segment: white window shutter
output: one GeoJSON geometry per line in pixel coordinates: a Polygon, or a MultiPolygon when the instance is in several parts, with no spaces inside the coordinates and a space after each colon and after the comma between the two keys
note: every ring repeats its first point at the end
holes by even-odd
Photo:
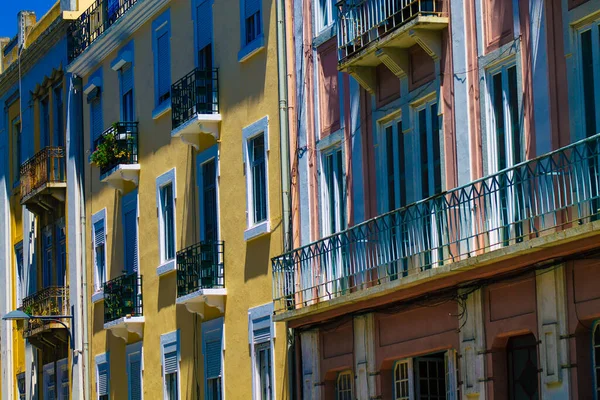
{"type": "Polygon", "coordinates": [[[456,354],[455,350],[451,349],[446,352],[444,356],[445,360],[446,378],[446,388],[447,392],[446,397],[447,400],[457,400],[457,377],[456,358],[456,354]]]}
{"type": "Polygon", "coordinates": [[[108,395],[109,386],[108,382],[109,372],[109,367],[107,363],[98,365],[98,379],[97,386],[98,396],[108,395]]]}

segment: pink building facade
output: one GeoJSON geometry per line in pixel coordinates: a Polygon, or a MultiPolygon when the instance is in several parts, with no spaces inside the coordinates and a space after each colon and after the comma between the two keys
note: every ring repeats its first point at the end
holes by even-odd
{"type": "Polygon", "coordinates": [[[600,396],[600,220],[600,4],[597,0],[374,0],[352,1],[313,0],[290,2],[288,55],[290,122],[290,153],[293,244],[287,252],[273,259],[275,321],[287,322],[296,356],[290,368],[299,399],[594,399],[600,396]]]}

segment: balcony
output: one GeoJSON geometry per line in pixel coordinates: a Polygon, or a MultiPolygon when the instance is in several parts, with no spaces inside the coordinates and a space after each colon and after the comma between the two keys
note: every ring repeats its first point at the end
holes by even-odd
{"type": "Polygon", "coordinates": [[[171,89],[172,107],[172,137],[180,137],[183,142],[193,146],[198,150],[200,146],[201,135],[208,134],[218,140],[221,117],[219,112],[218,91],[218,69],[209,70],[195,69],[173,84],[171,89]]]}
{"type": "Polygon", "coordinates": [[[566,245],[575,240],[600,234],[600,226],[597,222],[600,211],[600,134],[438,195],[379,216],[346,230],[273,258],[273,296],[276,312],[282,314],[282,319],[324,308],[326,301],[330,305],[341,305],[350,299],[354,301],[374,293],[383,293],[418,284],[426,280],[445,276],[524,254],[547,254],[549,246],[566,245]]]}
{"type": "Polygon", "coordinates": [[[183,249],[177,253],[177,298],[176,303],[185,305],[188,311],[197,313],[204,317],[204,305],[218,308],[220,312],[224,312],[224,300],[226,296],[226,291],[224,283],[224,241],[201,242],[183,249]]]}
{"type": "Polygon", "coordinates": [[[337,4],[339,11],[339,18],[337,26],[339,70],[350,73],[369,93],[375,93],[375,67],[382,63],[400,78],[408,74],[409,58],[408,49],[417,43],[434,59],[439,59],[441,55],[441,31],[448,26],[447,0],[343,0],[337,4]]]}
{"type": "Polygon", "coordinates": [[[104,329],[111,330],[114,335],[123,339],[127,342],[130,333],[136,334],[139,338],[143,338],[143,327],[144,323],[142,293],[142,277],[136,272],[124,274],[103,284],[104,300],[104,329]]]}
{"type": "Polygon", "coordinates": [[[91,162],[100,168],[100,180],[108,184],[118,190],[123,191],[127,182],[131,182],[134,186],[138,186],[140,167],[138,160],[138,122],[118,122],[113,124],[110,128],[103,132],[99,138],[94,141],[94,150],[91,156],[91,162]]]}
{"type": "Polygon", "coordinates": [[[87,48],[125,14],[138,0],[95,0],[89,8],[82,13],[69,27],[67,33],[68,60],[71,62],[84,52],[87,48]]]}
{"type": "Polygon", "coordinates": [[[46,147],[23,163],[20,168],[21,196],[21,204],[25,205],[32,212],[39,215],[43,212],[56,208],[58,202],[65,202],[66,181],[65,158],[65,152],[64,147],[46,147]]]}
{"type": "MultiPolygon", "coordinates": [[[[38,315],[42,316],[57,315],[67,315],[71,314],[69,307],[69,289],[65,287],[47,287],[23,299],[22,310],[30,315],[38,315]]],[[[65,330],[64,326],[57,322],[37,319],[31,319],[24,328],[23,333],[23,337],[27,339],[36,347],[41,349],[52,348],[63,345],[68,346],[68,334],[65,330]]],[[[70,326],[70,319],[60,320],[68,326],[70,326]]]]}

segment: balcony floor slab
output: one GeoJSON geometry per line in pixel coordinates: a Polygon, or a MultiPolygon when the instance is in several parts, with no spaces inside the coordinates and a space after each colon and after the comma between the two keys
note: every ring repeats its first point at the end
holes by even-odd
{"type": "Polygon", "coordinates": [[[139,182],[140,164],[119,164],[114,168],[101,176],[101,181],[118,190],[123,192],[127,182],[130,182],[137,186],[139,182]]]}
{"type": "Polygon", "coordinates": [[[177,298],[176,303],[178,304],[185,305],[189,312],[196,313],[200,315],[202,319],[205,313],[204,309],[205,305],[216,308],[222,313],[224,312],[225,300],[227,293],[226,288],[222,288],[218,289],[200,289],[184,296],[177,298]]]}
{"type": "Polygon", "coordinates": [[[126,343],[128,340],[129,333],[136,334],[141,340],[143,337],[143,329],[145,320],[145,316],[129,317],[126,316],[110,322],[104,324],[104,329],[109,330],[117,337],[122,338],[126,343]]]}
{"type": "Polygon", "coordinates": [[[189,120],[171,131],[171,137],[178,137],[185,143],[192,146],[198,151],[200,147],[200,137],[205,134],[211,135],[218,140],[220,136],[220,123],[222,119],[221,114],[196,114],[195,117],[190,118],[189,120]]]}

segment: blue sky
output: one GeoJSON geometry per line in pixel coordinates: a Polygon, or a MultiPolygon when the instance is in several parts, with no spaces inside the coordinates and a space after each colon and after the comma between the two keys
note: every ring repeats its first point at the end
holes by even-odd
{"type": "Polygon", "coordinates": [[[17,13],[22,10],[30,10],[35,12],[38,19],[42,17],[52,6],[58,0],[0,0],[1,4],[0,17],[0,37],[13,37],[17,32],[17,13]]]}

